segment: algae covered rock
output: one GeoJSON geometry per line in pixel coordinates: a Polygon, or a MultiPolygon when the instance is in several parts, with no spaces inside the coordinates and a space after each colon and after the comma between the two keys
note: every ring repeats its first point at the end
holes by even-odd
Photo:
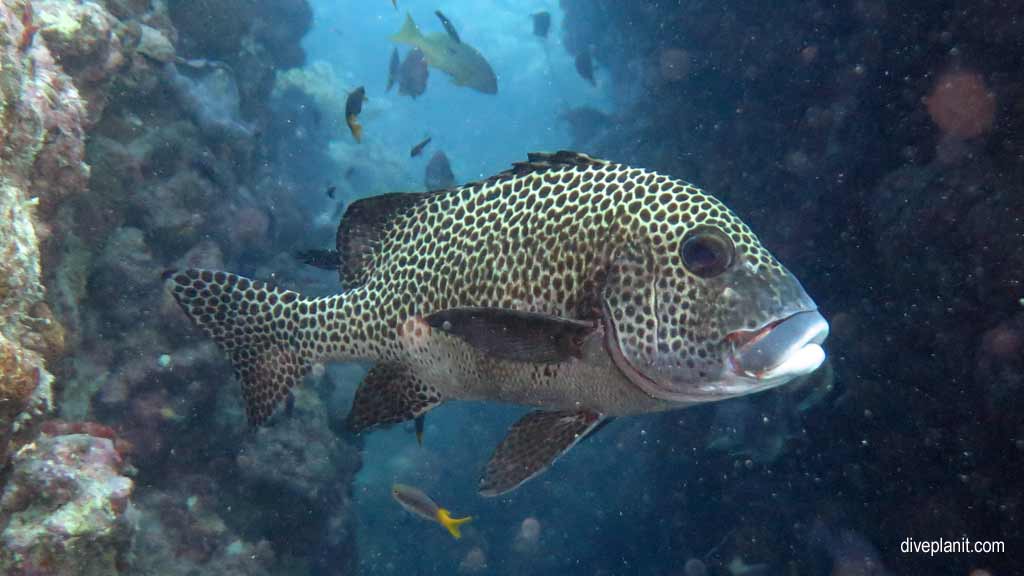
{"type": "Polygon", "coordinates": [[[172,43],[161,31],[146,25],[140,25],[140,36],[136,51],[150,58],[159,62],[166,63],[174,61],[175,55],[175,49],[172,43]]]}
{"type": "Polygon", "coordinates": [[[75,433],[55,436],[43,435],[33,443],[25,445],[12,458],[13,469],[0,503],[0,573],[12,575],[117,575],[131,541],[134,529],[126,514],[133,486],[133,481],[122,474],[124,465],[110,438],[75,433]]]}
{"type": "Polygon", "coordinates": [[[32,418],[48,409],[51,377],[44,366],[43,355],[54,356],[61,351],[46,348],[62,339],[39,334],[39,328],[54,329],[52,318],[37,319],[44,293],[40,263],[39,216],[63,196],[78,191],[85,180],[86,168],[81,162],[84,108],[73,84],[56,66],[50,53],[41,42],[26,44],[23,5],[0,4],[0,130],[4,144],[0,151],[0,249],[0,352],[0,469],[6,462],[8,445],[16,433],[27,436],[32,418]]]}

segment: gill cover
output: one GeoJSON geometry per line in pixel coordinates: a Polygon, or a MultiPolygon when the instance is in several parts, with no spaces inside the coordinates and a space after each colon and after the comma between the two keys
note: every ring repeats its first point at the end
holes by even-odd
{"type": "Polygon", "coordinates": [[[601,296],[603,305],[608,349],[616,364],[632,381],[651,396],[662,397],[657,385],[646,374],[644,368],[654,366],[658,341],[654,311],[657,307],[655,260],[652,252],[644,243],[635,241],[624,244],[613,254],[601,296]]]}

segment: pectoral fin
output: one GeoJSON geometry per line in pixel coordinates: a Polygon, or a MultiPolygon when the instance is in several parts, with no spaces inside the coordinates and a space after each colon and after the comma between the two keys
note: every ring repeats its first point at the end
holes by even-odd
{"type": "Polygon", "coordinates": [[[399,364],[379,364],[370,370],[356,391],[349,417],[349,428],[356,433],[376,425],[393,424],[413,419],[419,419],[428,411],[443,402],[440,393],[432,386],[424,382],[405,367],[399,364]]]}
{"type": "Polygon", "coordinates": [[[443,310],[427,316],[425,320],[432,327],[464,340],[484,353],[501,359],[534,363],[554,363],[580,356],[583,340],[595,327],[594,323],[539,313],[527,312],[497,308],[464,307],[443,310]]]}
{"type": "Polygon", "coordinates": [[[513,425],[504,439],[498,446],[487,465],[479,487],[480,495],[487,497],[493,497],[512,490],[545,470],[559,457],[597,427],[604,420],[600,414],[588,411],[533,411],[524,416],[513,425]]]}

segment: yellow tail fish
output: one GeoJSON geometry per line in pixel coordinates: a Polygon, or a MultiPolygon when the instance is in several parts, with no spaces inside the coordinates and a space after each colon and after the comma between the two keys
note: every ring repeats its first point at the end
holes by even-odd
{"type": "Polygon", "coordinates": [[[460,526],[471,521],[473,517],[453,518],[448,510],[440,507],[428,496],[420,490],[414,487],[402,484],[394,484],[392,488],[392,497],[407,511],[427,520],[437,522],[447,529],[455,539],[461,538],[460,526]]]}

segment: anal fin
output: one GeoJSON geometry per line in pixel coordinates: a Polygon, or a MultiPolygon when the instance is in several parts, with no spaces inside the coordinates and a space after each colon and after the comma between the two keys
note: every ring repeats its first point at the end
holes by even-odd
{"type": "Polygon", "coordinates": [[[544,471],[559,457],[599,426],[603,419],[600,414],[589,411],[538,411],[528,413],[516,422],[496,449],[487,465],[479,486],[479,492],[482,496],[491,497],[510,491],[544,471]]]}
{"type": "Polygon", "coordinates": [[[431,385],[423,381],[404,365],[392,363],[384,363],[376,366],[370,370],[356,391],[349,417],[349,426],[352,431],[357,432],[379,425],[394,424],[409,420],[418,419],[442,402],[441,394],[431,385]]]}

